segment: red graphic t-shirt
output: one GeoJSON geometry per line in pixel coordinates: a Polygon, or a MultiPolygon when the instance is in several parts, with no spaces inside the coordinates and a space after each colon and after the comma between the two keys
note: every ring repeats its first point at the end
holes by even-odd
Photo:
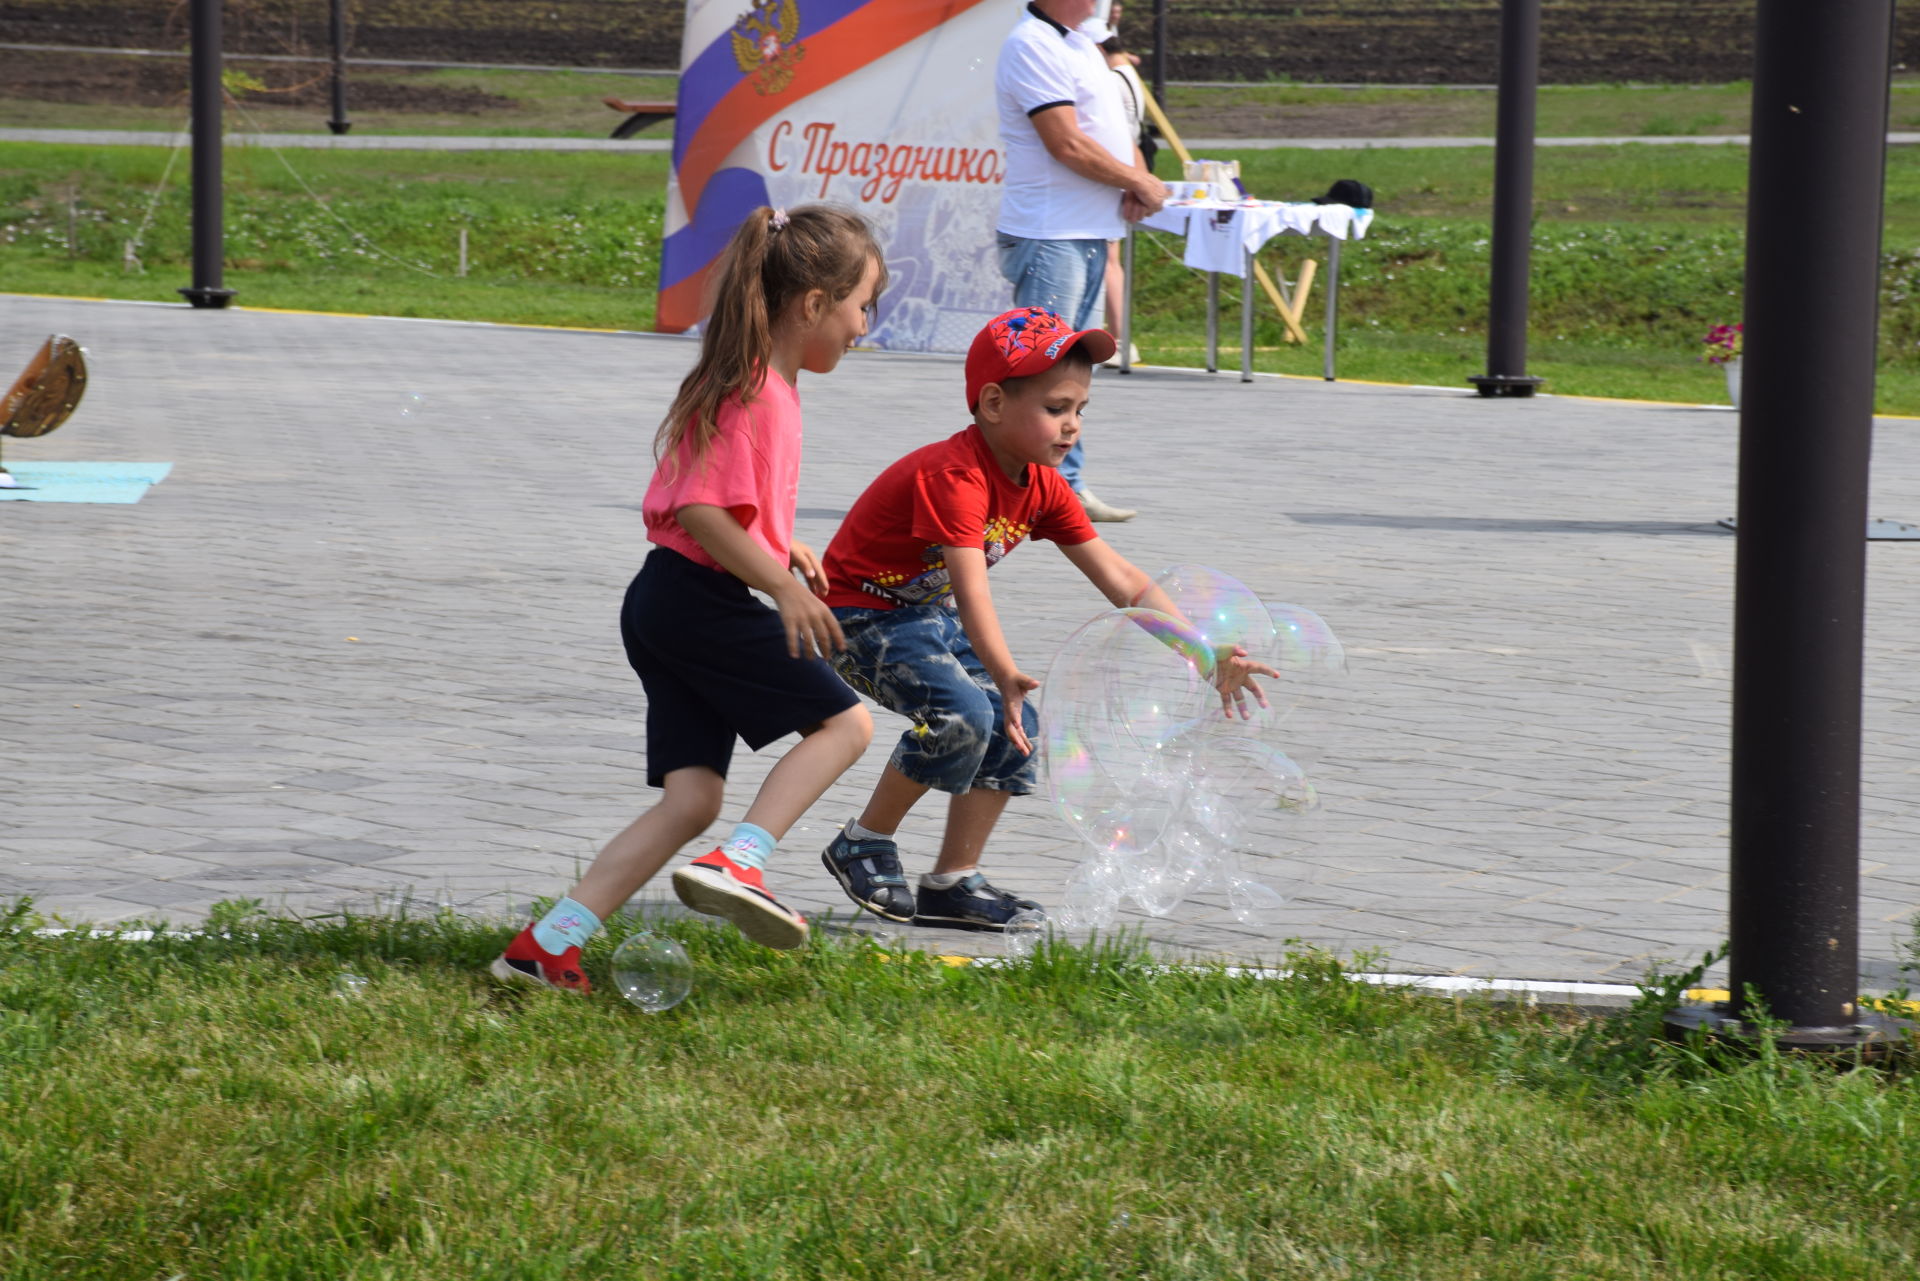
{"type": "Polygon", "coordinates": [[[860,496],[827,549],[822,564],[830,584],[826,602],[833,607],[887,608],[935,603],[951,605],[951,584],[941,549],[946,546],[982,546],[989,569],[1025,538],[1043,539],[1069,546],[1097,537],[1076,495],[1053,467],[1027,466],[1025,485],[1006,478],[977,426],[971,426],[947,439],[916,450],[887,468],[860,496]]]}

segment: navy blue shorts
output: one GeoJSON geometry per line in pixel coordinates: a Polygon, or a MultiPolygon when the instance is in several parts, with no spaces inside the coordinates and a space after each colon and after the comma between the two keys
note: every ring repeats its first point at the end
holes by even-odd
{"type": "Polygon", "coordinates": [[[810,728],[859,703],[856,693],[820,658],[793,659],[788,653],[785,630],[777,611],[760,602],[742,581],[727,572],[707,568],[670,549],[654,548],[627,590],[620,619],[626,653],[647,694],[648,785],[660,788],[667,772],[702,765],[726,776],[737,736],[754,751],[791,733],[810,728]]]}

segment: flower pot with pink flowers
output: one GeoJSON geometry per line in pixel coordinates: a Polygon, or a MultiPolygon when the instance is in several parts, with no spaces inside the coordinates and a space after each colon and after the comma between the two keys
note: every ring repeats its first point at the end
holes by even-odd
{"type": "Polygon", "coordinates": [[[1741,360],[1743,344],[1743,323],[1735,323],[1730,325],[1719,325],[1710,330],[1702,340],[1708,351],[1700,359],[1723,367],[1726,376],[1729,398],[1737,410],[1740,403],[1741,377],[1741,360]]]}

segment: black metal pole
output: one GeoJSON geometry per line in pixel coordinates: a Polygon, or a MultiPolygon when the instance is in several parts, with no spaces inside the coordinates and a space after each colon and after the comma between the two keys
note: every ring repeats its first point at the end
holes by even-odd
{"type": "Polygon", "coordinates": [[[351,129],[351,123],[347,115],[344,59],[346,43],[345,14],[345,0],[330,0],[330,21],[332,52],[331,83],[332,114],[327,123],[333,135],[344,135],[351,129]]]}
{"type": "Polygon", "coordinates": [[[190,20],[191,40],[192,223],[193,285],[179,290],[195,308],[224,308],[235,294],[223,286],[222,21],[222,0],[192,0],[190,20]]]}
{"type": "Polygon", "coordinates": [[[1540,0],[1502,0],[1487,368],[1487,374],[1468,378],[1482,396],[1530,397],[1543,380],[1526,375],[1528,301],[1540,10],[1540,0]]]}
{"type": "Polygon", "coordinates": [[[1152,63],[1152,91],[1157,102],[1165,104],[1167,41],[1167,0],[1154,0],[1153,26],[1154,36],[1152,63]]]}
{"type": "Polygon", "coordinates": [[[1757,17],[1746,273],[1734,656],[1730,965],[1736,1018],[1751,984],[1774,1016],[1797,1029],[1850,1029],[1858,1023],[1859,797],[1866,508],[1877,346],[1877,308],[1891,50],[1892,0],[1760,0],[1757,17]],[[1821,192],[1822,226],[1808,236],[1803,204],[1808,192],[1821,192]]]}

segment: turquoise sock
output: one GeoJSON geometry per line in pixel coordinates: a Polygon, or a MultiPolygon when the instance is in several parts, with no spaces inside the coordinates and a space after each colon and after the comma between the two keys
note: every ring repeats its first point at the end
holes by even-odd
{"type": "Polygon", "coordinates": [[[737,865],[758,870],[763,868],[777,846],[775,838],[764,829],[750,823],[742,822],[736,826],[732,834],[722,846],[723,852],[737,865]]]}
{"type": "Polygon", "coordinates": [[[533,936],[537,944],[550,955],[559,956],[570,947],[583,946],[601,927],[601,921],[593,912],[570,898],[562,897],[544,917],[533,926],[533,936]]]}

